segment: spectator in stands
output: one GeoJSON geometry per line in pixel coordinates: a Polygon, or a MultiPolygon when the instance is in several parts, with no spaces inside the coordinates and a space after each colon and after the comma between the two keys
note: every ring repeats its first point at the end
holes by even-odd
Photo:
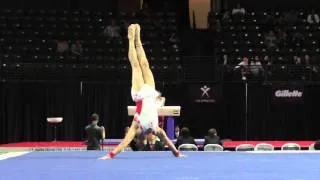
{"type": "Polygon", "coordinates": [[[208,144],[217,144],[222,145],[221,140],[220,142],[220,137],[219,137],[215,128],[212,128],[208,130],[208,135],[204,137],[204,142],[203,146],[207,145],[208,144]]]}
{"type": "Polygon", "coordinates": [[[222,58],[223,62],[223,66],[226,67],[228,64],[228,55],[226,54],[224,54],[222,58]]]}
{"type": "Polygon", "coordinates": [[[320,21],[320,17],[319,19],[318,13],[317,15],[313,9],[312,12],[312,13],[307,16],[307,22],[310,24],[318,24],[320,21]]]}
{"type": "Polygon", "coordinates": [[[243,7],[242,8],[240,4],[237,4],[237,7],[232,10],[232,15],[240,16],[239,15],[241,16],[245,15],[246,11],[243,7]]]}
{"type": "Polygon", "coordinates": [[[179,136],[180,132],[180,127],[178,125],[175,127],[174,134],[175,132],[174,136],[175,134],[175,138],[176,140],[179,136]]]}
{"type": "Polygon", "coordinates": [[[99,127],[98,125],[99,119],[99,115],[95,113],[93,115],[92,113],[90,120],[91,118],[91,124],[90,124],[84,128],[87,134],[87,150],[100,150],[100,141],[104,139],[105,137],[105,130],[103,126],[99,127]]]}
{"type": "Polygon", "coordinates": [[[175,33],[174,33],[170,36],[169,40],[171,48],[174,52],[178,52],[178,44],[179,40],[175,33]]]}
{"type": "Polygon", "coordinates": [[[259,56],[255,56],[253,60],[250,63],[250,71],[253,77],[260,77],[264,70],[260,61],[259,56]]]}
{"type": "Polygon", "coordinates": [[[301,57],[297,56],[293,56],[293,64],[297,65],[301,65],[301,57]]]}
{"type": "Polygon", "coordinates": [[[269,57],[268,55],[264,55],[261,63],[262,63],[263,68],[265,73],[264,72],[265,77],[267,77],[271,75],[272,71],[271,72],[271,67],[273,62],[272,61],[273,58],[269,58],[269,57]]]}
{"type": "Polygon", "coordinates": [[[57,45],[57,52],[61,54],[62,55],[68,55],[69,47],[69,42],[65,40],[60,40],[56,41],[57,45]]]}
{"type": "Polygon", "coordinates": [[[277,37],[276,37],[274,32],[271,30],[265,35],[265,44],[269,50],[273,50],[273,49],[277,48],[277,37]]]}
{"type": "Polygon", "coordinates": [[[190,132],[189,128],[185,127],[184,126],[181,130],[179,137],[177,139],[175,146],[178,148],[180,145],[185,144],[192,144],[196,145],[196,143],[194,139],[190,134],[190,132]]]}
{"type": "Polygon", "coordinates": [[[147,134],[145,140],[143,142],[144,145],[142,150],[147,151],[162,151],[164,150],[164,146],[163,142],[158,138],[160,137],[158,137],[151,132],[150,132],[148,133],[147,134]]]}
{"type": "Polygon", "coordinates": [[[227,9],[223,14],[221,19],[222,23],[225,23],[230,21],[231,17],[230,18],[230,13],[227,9]]]}
{"type": "Polygon", "coordinates": [[[120,37],[120,27],[116,24],[116,20],[112,19],[114,20],[111,20],[111,24],[107,26],[104,30],[104,35],[105,35],[111,38],[116,38],[120,37]]]}
{"type": "Polygon", "coordinates": [[[235,70],[240,69],[241,73],[242,80],[246,80],[247,78],[248,73],[249,75],[249,66],[248,68],[249,63],[249,59],[247,57],[243,57],[243,59],[235,68],[235,70]]]}
{"type": "Polygon", "coordinates": [[[311,66],[310,57],[307,53],[304,57],[303,62],[304,60],[304,64],[307,69],[311,69],[311,66]]]}
{"type": "Polygon", "coordinates": [[[82,45],[80,40],[76,40],[75,43],[72,44],[71,48],[71,52],[72,54],[80,56],[82,54],[83,50],[82,45]]]}

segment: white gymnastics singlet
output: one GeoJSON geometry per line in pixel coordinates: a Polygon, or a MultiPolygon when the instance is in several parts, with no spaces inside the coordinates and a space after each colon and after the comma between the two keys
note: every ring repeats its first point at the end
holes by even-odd
{"type": "Polygon", "coordinates": [[[142,131],[142,132],[151,131],[155,131],[158,126],[158,109],[159,105],[157,103],[157,98],[160,94],[159,92],[154,89],[154,88],[147,84],[144,84],[144,85],[139,92],[136,92],[132,90],[131,91],[132,98],[135,103],[136,101],[136,112],[134,116],[134,121],[136,121],[139,125],[142,131]]]}

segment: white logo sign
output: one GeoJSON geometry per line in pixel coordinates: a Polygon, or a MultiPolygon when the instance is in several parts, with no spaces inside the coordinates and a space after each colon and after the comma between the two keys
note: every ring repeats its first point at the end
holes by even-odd
{"type": "Polygon", "coordinates": [[[202,93],[201,97],[207,96],[205,97],[209,98],[210,98],[210,97],[208,93],[209,92],[211,88],[210,88],[205,85],[199,89],[203,92],[202,93]]]}
{"type": "Polygon", "coordinates": [[[291,91],[287,90],[278,90],[276,91],[275,92],[275,96],[278,97],[290,97],[288,98],[295,97],[302,97],[303,93],[303,92],[296,90],[291,91]]]}

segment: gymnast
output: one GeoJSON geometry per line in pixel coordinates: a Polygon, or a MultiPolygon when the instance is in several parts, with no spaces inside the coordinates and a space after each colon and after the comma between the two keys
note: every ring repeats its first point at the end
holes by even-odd
{"type": "Polygon", "coordinates": [[[176,148],[169,138],[167,136],[164,130],[158,126],[158,107],[163,105],[165,101],[165,97],[161,97],[161,93],[155,90],[155,84],[153,74],[149,68],[149,64],[144,51],[140,37],[140,25],[136,24],[131,24],[128,28],[128,32],[129,48],[128,55],[132,70],[132,80],[131,95],[133,100],[136,104],[136,112],[134,116],[133,121],[126,135],[122,141],[114,150],[110,152],[106,155],[100,158],[104,160],[113,158],[123,150],[133,139],[137,135],[143,136],[151,132],[160,137],[163,141],[169,148],[172,152],[175,157],[184,157],[176,148]]]}

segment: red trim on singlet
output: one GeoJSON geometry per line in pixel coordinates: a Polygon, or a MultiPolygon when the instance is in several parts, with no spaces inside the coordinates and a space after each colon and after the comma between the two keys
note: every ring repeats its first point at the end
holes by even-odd
{"type": "MultiPolygon", "coordinates": [[[[143,105],[142,101],[138,101],[137,103],[136,101],[136,114],[140,115],[142,110],[142,105],[143,105]]],[[[140,120],[135,116],[133,120],[133,121],[137,122],[141,130],[143,130],[143,129],[140,123],[140,120]]]]}
{"type": "Polygon", "coordinates": [[[136,101],[136,113],[138,113],[140,115],[142,108],[142,101],[138,101],[137,103],[136,101]]]}

